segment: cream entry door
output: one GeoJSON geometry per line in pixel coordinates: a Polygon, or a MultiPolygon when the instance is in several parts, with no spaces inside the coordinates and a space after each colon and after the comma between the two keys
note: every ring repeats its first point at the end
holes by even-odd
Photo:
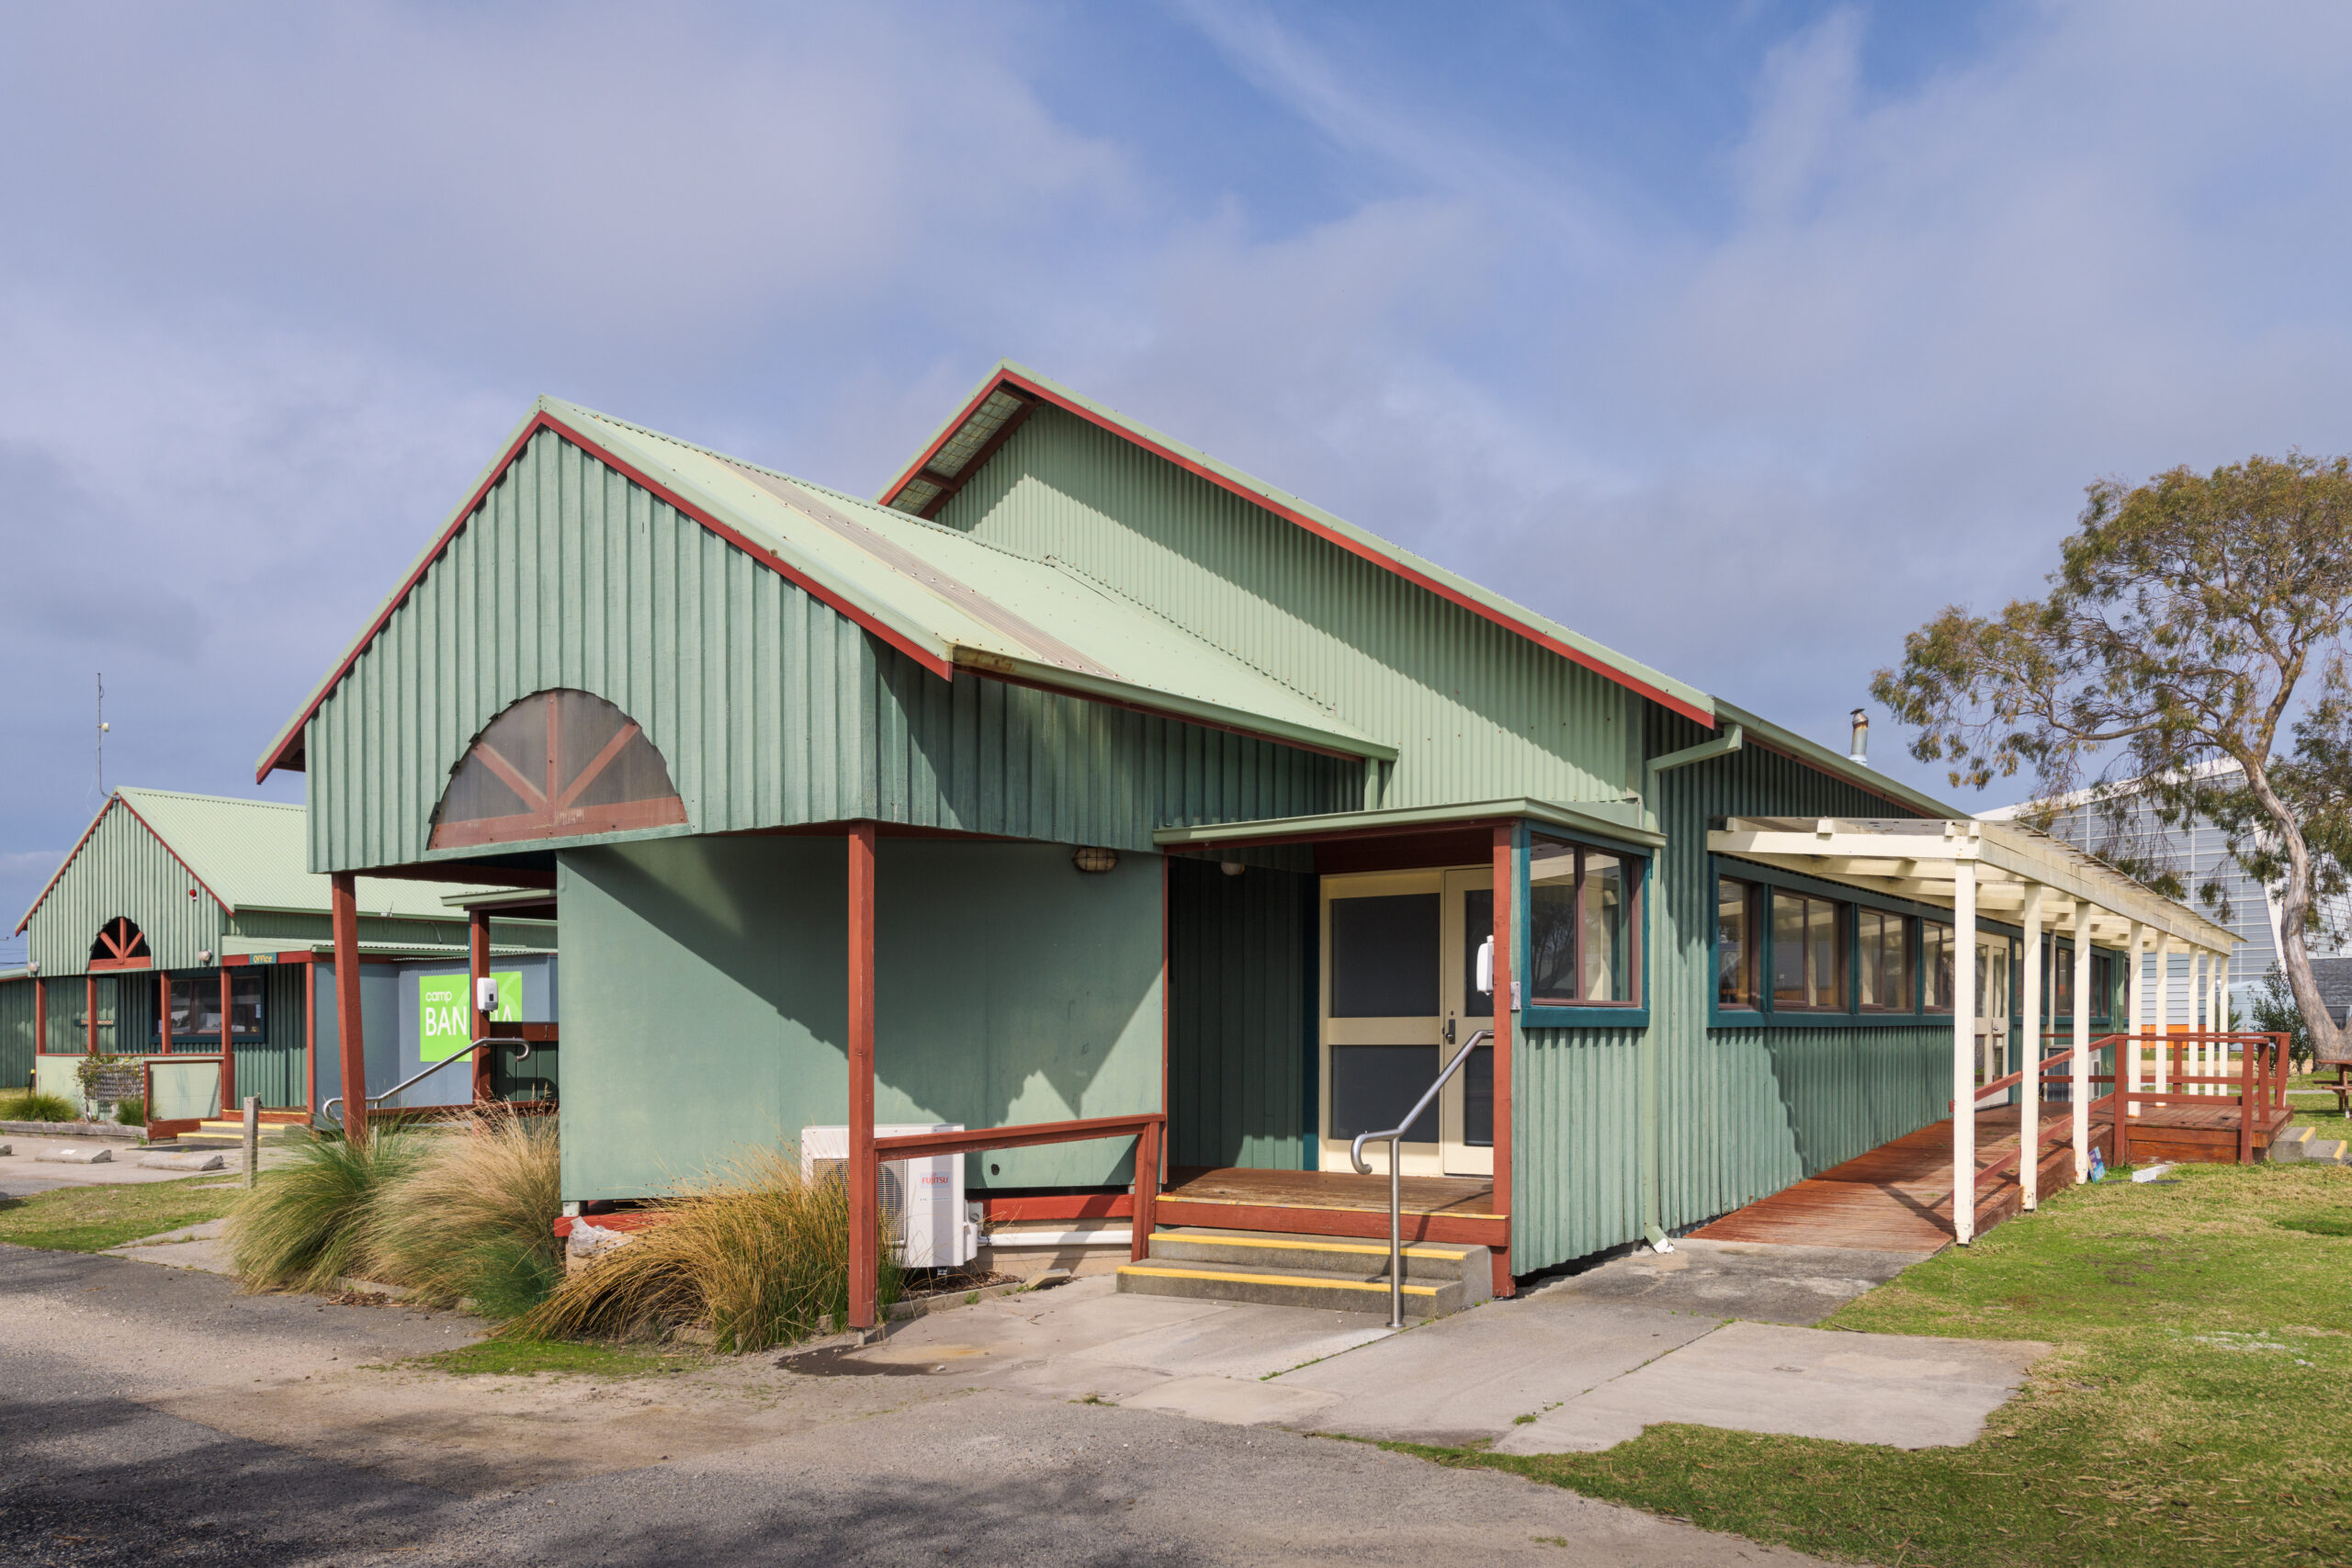
{"type": "MultiPolygon", "coordinates": [[[[1492,994],[1478,992],[1478,950],[1491,931],[1490,868],[1330,875],[1322,880],[1320,987],[1320,1168],[1351,1172],[1351,1145],[1357,1134],[1396,1126],[1453,1055],[1491,1018],[1492,994]]],[[[1408,1175],[1492,1173],[1492,1052],[1484,1044],[1400,1141],[1399,1169],[1408,1175]]],[[[1366,1144],[1365,1156],[1375,1171],[1386,1170],[1387,1144],[1366,1144]]]]}

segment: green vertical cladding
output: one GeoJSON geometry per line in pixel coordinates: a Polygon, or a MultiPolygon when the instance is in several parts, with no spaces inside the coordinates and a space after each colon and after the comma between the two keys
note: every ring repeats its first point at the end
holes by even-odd
{"type": "MultiPolygon", "coordinates": [[[[726,840],[699,837],[566,851],[560,874],[564,995],[563,1194],[567,1199],[628,1198],[663,1192],[761,1148],[792,1147],[805,1127],[846,1121],[847,852],[840,837],[780,835],[726,840]]],[[[1158,856],[1125,856],[1108,874],[1079,874],[1057,845],[885,838],[876,863],[876,1114],[881,1123],[950,1122],[976,1128],[1158,1111],[1161,1102],[1161,871],[1158,856]]],[[[1132,1179],[1132,1138],[993,1151],[967,1159],[967,1180],[977,1189],[1117,1184],[1132,1179]]]]}
{"type": "Polygon", "coordinates": [[[1315,1050],[1308,1017],[1314,972],[1306,947],[1317,886],[1312,876],[1251,866],[1238,876],[1226,876],[1215,863],[1170,859],[1168,913],[1170,1164],[1297,1170],[1303,1165],[1302,1128],[1307,1124],[1306,1063],[1315,1050]]]}
{"type": "MultiPolygon", "coordinates": [[[[1706,841],[1711,818],[1734,815],[1893,817],[1917,814],[1784,756],[1752,747],[1741,752],[1662,774],[1658,807],[1669,840],[1657,879],[1665,908],[1653,968],[1660,982],[1662,1219],[1669,1228],[1700,1223],[1941,1118],[1949,1094],[1950,1032],[1937,1025],[1809,1029],[1794,1027],[1708,1029],[1708,1007],[1714,977],[1711,939],[1713,895],[1706,841]]],[[[1654,722],[1653,754],[1670,751],[1706,739],[1693,725],[1662,715],[1654,722]]]]}
{"type": "Polygon", "coordinates": [[[46,1039],[40,1048],[43,1054],[78,1054],[83,1050],[83,1032],[77,1021],[85,1012],[85,980],[79,976],[42,977],[39,982],[45,994],[46,1039]]]}
{"type": "Polygon", "coordinates": [[[1346,808],[1361,800],[1361,764],[1074,697],[971,676],[939,679],[579,447],[544,430],[519,454],[309,723],[305,741],[313,870],[411,863],[424,857],[440,793],[478,731],[513,702],[550,687],[582,688],[612,702],[641,726],[666,760],[695,832],[719,833],[859,818],[1149,852],[1155,827],[1346,808]]]}
{"type": "Polygon", "coordinates": [[[167,967],[195,966],[200,954],[217,951],[223,922],[220,906],[119,799],[113,801],[32,915],[28,931],[28,954],[45,976],[85,974],[92,946],[103,926],[117,917],[129,919],[144,935],[158,964],[167,967]]]}
{"type": "Polygon", "coordinates": [[[264,983],[263,1038],[254,1042],[238,1042],[235,1045],[235,1093],[240,1102],[244,1096],[257,1096],[266,1109],[283,1109],[305,1105],[309,1092],[304,1014],[306,989],[303,965],[272,964],[232,973],[240,976],[258,973],[264,983]]]}
{"type": "Polygon", "coordinates": [[[1616,800],[1639,788],[1642,700],[1611,681],[1073,415],[1048,406],[1034,412],[936,520],[1032,559],[1051,556],[1183,626],[1401,750],[1383,784],[1380,805],[1401,807],[1522,795],[1564,801],[1616,800]]]}
{"type": "MultiPolygon", "coordinates": [[[[1668,843],[1657,854],[1651,881],[1650,1045],[1659,1054],[1659,1220],[1669,1230],[1695,1225],[1944,1117],[1950,1090],[1949,1026],[1711,1028],[1713,886],[1706,841],[1710,818],[1736,815],[1907,817],[1912,811],[1778,753],[1753,748],[1659,775],[1657,807],[1668,843]]],[[[1637,1240],[1643,1235],[1640,1069],[1645,1036],[1638,1029],[1527,1029],[1515,1054],[1514,1265],[1525,1272],[1637,1240]]],[[[1697,725],[1653,709],[1649,754],[1662,755],[1709,738],[1697,725]]]]}
{"type": "Polygon", "coordinates": [[[0,1089],[16,1089],[25,1088],[30,1080],[37,1046],[35,1037],[38,980],[28,977],[0,980],[0,1089]]]}

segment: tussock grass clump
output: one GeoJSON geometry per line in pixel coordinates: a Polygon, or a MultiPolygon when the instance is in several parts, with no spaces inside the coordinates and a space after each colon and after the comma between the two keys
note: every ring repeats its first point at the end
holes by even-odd
{"type": "Polygon", "coordinates": [[[426,1156],[421,1134],[385,1126],[356,1145],[340,1135],[310,1134],[293,1143],[293,1156],[240,1201],[227,1226],[232,1266],[248,1289],[320,1290],[341,1277],[369,1274],[376,1261],[371,1249],[375,1203],[382,1190],[413,1171],[426,1156]]]}
{"type": "Polygon", "coordinates": [[[71,1101],[59,1095],[26,1090],[0,1094],[0,1121],[62,1122],[80,1120],[80,1114],[71,1101]]]}
{"type": "Polygon", "coordinates": [[[480,1111],[458,1130],[435,1136],[413,1168],[385,1182],[374,1200],[366,1245],[380,1278],[412,1287],[441,1305],[469,1300],[478,1312],[493,1318],[511,1318],[543,1301],[563,1277],[562,1244],[552,1232],[560,1210],[559,1143],[553,1117],[523,1117],[501,1107],[480,1111]]]}
{"type": "Polygon", "coordinates": [[[114,1119],[119,1124],[135,1127],[144,1126],[146,1122],[146,1106],[143,1099],[132,1098],[117,1102],[114,1112],[114,1119]]]}
{"type": "MultiPolygon", "coordinates": [[[[669,1218],[635,1234],[635,1239],[593,1259],[563,1281],[548,1300],[507,1325],[501,1334],[510,1338],[639,1337],[686,1325],[708,1324],[718,1351],[741,1354],[795,1341],[846,1320],[849,1214],[845,1184],[834,1174],[804,1181],[792,1150],[751,1150],[715,1179],[687,1188],[667,1204],[669,1218]]],[[[881,1287],[885,1304],[897,1296],[898,1276],[886,1246],[881,1287]]]]}

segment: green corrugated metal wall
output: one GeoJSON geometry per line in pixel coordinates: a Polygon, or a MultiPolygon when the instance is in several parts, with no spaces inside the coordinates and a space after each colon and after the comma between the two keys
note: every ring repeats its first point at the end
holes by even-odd
{"type": "Polygon", "coordinates": [[[1171,1165],[1296,1169],[1304,1165],[1303,1132],[1309,1124],[1306,1085],[1314,1046],[1311,1021],[1315,966],[1311,948],[1317,883],[1313,876],[1254,867],[1237,877],[1225,876],[1216,863],[1175,857],[1169,862],[1169,1099],[1171,1165]]]}
{"type": "Polygon", "coordinates": [[[1033,558],[1050,555],[1159,612],[1400,750],[1379,804],[1408,807],[1524,795],[1565,801],[1619,799],[1639,786],[1642,701],[1617,684],[1069,413],[1041,407],[941,513],[937,521],[1033,558]]]}
{"type": "Polygon", "coordinates": [[[86,973],[90,947],[103,926],[117,916],[127,918],[141,929],[159,965],[175,967],[195,966],[198,953],[217,951],[222,923],[219,905],[208,895],[187,896],[195,879],[119,801],[113,803],[33,915],[28,930],[28,954],[46,977],[86,973]]]}
{"type": "Polygon", "coordinates": [[[36,1051],[34,1033],[37,1009],[36,995],[38,981],[28,977],[0,981],[0,1089],[17,1089],[25,1088],[30,1080],[36,1051]]]}
{"type": "Polygon", "coordinates": [[[308,1064],[306,1055],[304,1010],[306,995],[304,966],[292,964],[256,966],[265,982],[263,1040],[235,1044],[235,1097],[259,1096],[265,1108],[280,1109],[304,1105],[308,1093],[308,1064]]]}
{"type": "MultiPolygon", "coordinates": [[[[1660,1221],[1669,1230],[1702,1223],[1943,1117],[1950,1092],[1951,1032],[1948,1026],[1710,1029],[1713,892],[1706,837],[1711,818],[1736,815],[1905,817],[1913,813],[1791,759],[1756,748],[1661,774],[1657,808],[1668,841],[1653,869],[1650,1043],[1657,1054],[1660,1221]]],[[[1515,1056],[1514,1264],[1527,1271],[1639,1239],[1642,1234],[1642,1031],[1525,1030],[1515,1056]]],[[[1710,738],[1696,726],[1654,708],[1649,750],[1657,756],[1710,738]]]]}
{"type": "MultiPolygon", "coordinates": [[[[754,1148],[795,1145],[804,1125],[839,1125],[846,1117],[847,850],[839,837],[774,835],[731,840],[700,837],[566,851],[559,875],[563,948],[563,1196],[569,1200],[657,1194],[754,1148]]],[[[1157,1110],[1161,1086],[1161,872],[1158,856],[1124,856],[1109,874],[1080,874],[1059,845],[884,838],[877,850],[876,1072],[878,1122],[949,1121],[982,1127],[1157,1110]]],[[[971,1156],[967,1179],[975,1189],[1117,1184],[1130,1180],[1132,1140],[1097,1140],[971,1156]]]]}
{"type": "Polygon", "coordinates": [[[640,724],[668,761],[694,830],[708,833],[859,818],[1149,851],[1154,827],[1332,810],[1360,802],[1361,765],[1090,702],[967,676],[941,681],[552,432],[530,442],[313,718],[306,734],[312,869],[328,871],[419,860],[447,775],[479,730],[512,702],[548,687],[577,687],[610,700],[640,724]]]}

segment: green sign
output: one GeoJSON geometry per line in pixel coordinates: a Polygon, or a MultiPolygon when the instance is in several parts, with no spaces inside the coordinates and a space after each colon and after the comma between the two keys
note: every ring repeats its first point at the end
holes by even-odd
{"type": "MultiPolygon", "coordinates": [[[[422,1062],[428,1063],[450,1060],[471,1049],[473,1020],[469,976],[462,974],[419,976],[422,1062]]],[[[492,1016],[496,1021],[519,1021],[521,1017],[521,972],[495,972],[492,976],[498,985],[499,1002],[492,1016]]]]}

